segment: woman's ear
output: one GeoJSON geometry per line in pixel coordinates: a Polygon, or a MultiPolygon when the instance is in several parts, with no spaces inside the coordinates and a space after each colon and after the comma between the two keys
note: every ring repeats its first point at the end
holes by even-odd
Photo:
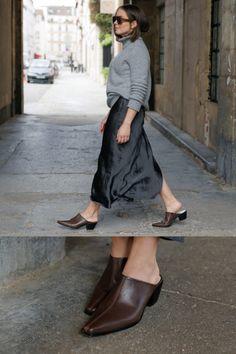
{"type": "Polygon", "coordinates": [[[136,20],[133,20],[131,23],[131,28],[133,29],[137,27],[138,25],[136,20]]]}

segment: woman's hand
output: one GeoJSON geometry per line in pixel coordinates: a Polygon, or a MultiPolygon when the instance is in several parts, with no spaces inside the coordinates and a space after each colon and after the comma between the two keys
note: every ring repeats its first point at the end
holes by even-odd
{"type": "Polygon", "coordinates": [[[100,133],[103,133],[104,131],[107,120],[108,115],[107,117],[106,115],[105,119],[104,117],[100,123],[100,128],[99,126],[100,133]]]}
{"type": "Polygon", "coordinates": [[[130,138],[131,126],[129,123],[123,122],[119,129],[118,128],[117,137],[116,139],[118,144],[122,144],[128,142],[130,138]]]}

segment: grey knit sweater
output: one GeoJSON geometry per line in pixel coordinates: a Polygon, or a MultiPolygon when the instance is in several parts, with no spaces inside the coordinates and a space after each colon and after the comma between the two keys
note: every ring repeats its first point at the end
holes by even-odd
{"type": "Polygon", "coordinates": [[[129,100],[128,106],[134,110],[139,111],[142,105],[148,110],[149,108],[148,101],[150,96],[151,88],[150,59],[148,50],[142,38],[140,37],[135,41],[131,43],[130,36],[127,36],[117,40],[123,44],[123,50],[112,59],[109,68],[109,74],[107,84],[107,106],[112,107],[118,99],[120,95],[129,100]]]}

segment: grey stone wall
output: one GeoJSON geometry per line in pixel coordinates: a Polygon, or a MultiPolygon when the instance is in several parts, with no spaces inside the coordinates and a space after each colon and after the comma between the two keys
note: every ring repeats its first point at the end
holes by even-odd
{"type": "Polygon", "coordinates": [[[227,182],[233,185],[236,185],[236,0],[224,0],[222,3],[222,14],[221,39],[220,82],[220,86],[218,122],[218,159],[217,163],[218,175],[222,177],[227,182]]]}
{"type": "Polygon", "coordinates": [[[3,284],[16,277],[34,270],[44,265],[48,265],[62,259],[65,255],[65,238],[63,237],[14,237],[0,237],[0,284],[3,284]]]}
{"type": "Polygon", "coordinates": [[[220,45],[220,67],[219,96],[218,103],[210,101],[208,92],[209,88],[210,56],[211,28],[211,12],[212,0],[144,0],[133,0],[134,4],[143,8],[151,23],[151,31],[144,38],[151,54],[154,86],[154,110],[170,120],[176,126],[194,138],[214,151],[218,155],[217,172],[228,184],[236,185],[236,51],[236,0],[228,0],[220,1],[221,24],[220,29],[221,34],[220,45]],[[163,85],[158,83],[159,53],[159,6],[165,5],[165,68],[163,85]]]}

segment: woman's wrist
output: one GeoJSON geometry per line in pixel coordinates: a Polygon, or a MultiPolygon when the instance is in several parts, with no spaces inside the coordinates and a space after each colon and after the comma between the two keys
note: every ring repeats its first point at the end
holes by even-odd
{"type": "Polygon", "coordinates": [[[128,110],[124,120],[123,123],[127,125],[131,126],[134,119],[137,113],[138,112],[130,108],[128,108],[128,110]]]}
{"type": "Polygon", "coordinates": [[[123,122],[123,124],[129,126],[130,128],[132,121],[126,120],[126,118],[123,122]]]}

